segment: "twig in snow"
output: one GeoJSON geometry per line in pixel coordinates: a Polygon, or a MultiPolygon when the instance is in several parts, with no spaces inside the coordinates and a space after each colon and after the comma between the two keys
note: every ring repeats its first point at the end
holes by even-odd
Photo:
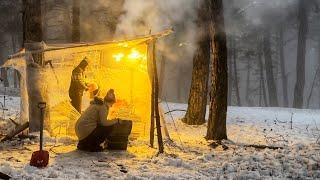
{"type": "Polygon", "coordinates": [[[291,127],[291,131],[293,128],[293,117],[294,113],[292,111],[291,115],[291,119],[290,121],[291,127]]]}
{"type": "Polygon", "coordinates": [[[186,112],[188,110],[180,109],[173,109],[175,110],[170,110],[170,111],[163,113],[166,114],[167,114],[178,111],[182,112],[186,112]]]}
{"type": "Polygon", "coordinates": [[[261,145],[257,145],[253,144],[251,145],[242,145],[245,147],[251,147],[259,149],[273,149],[271,150],[283,149],[283,147],[277,146],[273,146],[261,145]]]}

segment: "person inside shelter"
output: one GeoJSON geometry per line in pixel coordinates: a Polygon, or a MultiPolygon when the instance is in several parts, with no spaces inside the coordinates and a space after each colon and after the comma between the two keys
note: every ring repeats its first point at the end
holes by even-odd
{"type": "Polygon", "coordinates": [[[77,147],[80,150],[94,152],[98,152],[104,149],[101,144],[113,138],[109,135],[114,132],[126,132],[122,136],[121,141],[127,145],[128,137],[131,132],[132,126],[132,122],[130,121],[117,119],[111,120],[107,119],[110,109],[116,101],[114,90],[110,89],[104,98],[101,98],[97,96],[90,102],[90,106],[82,113],[80,117],[77,121],[75,127],[75,131],[77,136],[79,140],[77,147]]]}
{"type": "Polygon", "coordinates": [[[88,88],[88,84],[86,81],[86,77],[84,73],[88,65],[88,61],[87,58],[84,58],[80,63],[72,72],[71,81],[69,89],[69,98],[70,96],[72,106],[80,113],[81,113],[82,107],[82,99],[84,91],[88,91],[89,87],[88,88]]]}

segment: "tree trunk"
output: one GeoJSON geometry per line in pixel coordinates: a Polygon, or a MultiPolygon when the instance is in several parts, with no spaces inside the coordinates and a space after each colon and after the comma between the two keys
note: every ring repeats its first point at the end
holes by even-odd
{"type": "MultiPolygon", "coordinates": [[[[27,66],[27,82],[29,105],[29,116],[30,128],[29,128],[31,132],[38,131],[40,127],[40,112],[38,108],[38,103],[47,100],[44,86],[45,81],[41,75],[41,66],[43,63],[43,53],[36,53],[38,54],[33,54],[33,58],[35,63],[29,63],[27,66]]],[[[32,42],[32,44],[27,44],[25,47],[27,51],[38,50],[42,48],[41,42],[43,36],[42,23],[41,0],[23,0],[25,12],[24,13],[23,21],[24,33],[24,39],[23,44],[32,42]],[[39,43],[33,43],[37,41],[39,43]]],[[[48,113],[46,113],[46,118],[48,118],[48,113]]]]}
{"type": "Polygon", "coordinates": [[[310,102],[311,98],[313,94],[313,91],[316,81],[317,78],[320,70],[320,66],[318,64],[318,66],[315,73],[314,78],[312,82],[312,84],[309,96],[308,96],[306,108],[308,108],[309,110],[310,102]]]}
{"type": "MultiPolygon", "coordinates": [[[[320,35],[318,40],[318,65],[320,67],[320,35]]],[[[319,108],[320,108],[320,103],[319,103],[319,108]]],[[[317,80],[320,81],[320,78],[317,80]]],[[[320,86],[319,86],[319,89],[320,89],[320,86]]],[[[319,91],[320,92],[320,90],[319,91]]],[[[319,102],[320,102],[320,101],[319,102]]]]}
{"type": "Polygon", "coordinates": [[[246,82],[247,80],[246,87],[246,98],[247,106],[250,106],[248,107],[252,106],[251,99],[250,101],[250,96],[252,96],[250,90],[250,82],[251,66],[250,60],[248,57],[247,62],[247,77],[246,82]]]}
{"type": "Polygon", "coordinates": [[[265,86],[264,68],[262,57],[262,51],[260,43],[258,46],[258,53],[259,67],[260,77],[260,81],[261,87],[260,85],[262,95],[263,97],[265,107],[268,107],[268,103],[266,91],[265,86]]]}
{"type": "Polygon", "coordinates": [[[24,34],[23,41],[24,43],[33,42],[41,42],[43,38],[42,25],[42,19],[41,4],[41,0],[23,0],[24,4],[24,6],[25,12],[24,10],[23,25],[24,29],[23,36],[24,34]]]}
{"type": "MultiPolygon", "coordinates": [[[[18,72],[19,71],[15,70],[13,72],[14,83],[13,81],[14,88],[18,88],[19,87],[19,83],[18,72]]],[[[16,44],[16,39],[14,34],[12,32],[11,34],[12,50],[13,55],[15,52],[16,54],[17,49],[16,44]]]]}
{"type": "Polygon", "coordinates": [[[226,35],[225,30],[224,19],[223,0],[207,0],[208,4],[207,5],[209,9],[209,14],[211,17],[211,24],[210,28],[211,32],[212,44],[211,42],[213,55],[211,70],[211,82],[210,99],[210,103],[208,125],[207,133],[206,138],[209,140],[218,140],[227,139],[226,123],[227,107],[228,76],[227,63],[227,56],[226,35]]]}
{"type": "Polygon", "coordinates": [[[232,40],[233,47],[232,52],[233,50],[233,62],[234,60],[233,64],[234,76],[233,75],[234,79],[234,83],[236,95],[237,102],[237,106],[241,106],[240,90],[239,83],[238,73],[237,64],[237,53],[238,53],[236,48],[237,48],[236,44],[236,40],[234,37],[232,40]]]}
{"type": "Polygon", "coordinates": [[[232,104],[232,96],[233,92],[232,94],[233,86],[233,71],[232,58],[233,56],[232,45],[233,47],[232,43],[231,36],[228,40],[228,48],[229,46],[228,51],[228,105],[231,106],[232,104]]]}
{"type": "Polygon", "coordinates": [[[3,81],[4,87],[9,87],[9,84],[7,72],[7,68],[1,68],[1,77],[3,81]]]}
{"type": "Polygon", "coordinates": [[[283,31],[283,27],[281,26],[279,30],[279,47],[280,61],[281,73],[282,81],[283,99],[283,106],[285,107],[289,107],[288,96],[287,84],[288,84],[287,80],[287,76],[285,66],[284,49],[284,42],[283,31]]]}
{"type": "Polygon", "coordinates": [[[205,118],[207,102],[208,84],[209,73],[210,55],[210,35],[206,29],[207,27],[207,13],[205,4],[204,2],[198,10],[198,18],[197,25],[199,33],[197,39],[197,49],[194,56],[193,61],[193,66],[191,87],[189,95],[188,107],[187,112],[183,120],[186,124],[193,125],[197,125],[205,123],[205,118]]]}
{"type": "Polygon", "coordinates": [[[73,0],[73,4],[72,19],[72,42],[76,42],[74,43],[80,42],[81,38],[80,33],[80,0],[73,0]]]}
{"type": "Polygon", "coordinates": [[[263,39],[263,48],[265,59],[265,65],[267,81],[269,96],[269,102],[271,107],[277,107],[278,105],[278,101],[276,84],[275,82],[273,70],[273,65],[271,51],[271,44],[270,39],[271,35],[269,30],[265,30],[264,32],[263,39]]]}
{"type": "Polygon", "coordinates": [[[303,98],[304,94],[305,78],[305,64],[306,46],[307,36],[306,38],[308,31],[308,25],[307,2],[304,0],[300,0],[299,3],[299,28],[298,43],[297,54],[296,75],[296,83],[294,91],[293,109],[294,108],[303,108],[303,98]]]}

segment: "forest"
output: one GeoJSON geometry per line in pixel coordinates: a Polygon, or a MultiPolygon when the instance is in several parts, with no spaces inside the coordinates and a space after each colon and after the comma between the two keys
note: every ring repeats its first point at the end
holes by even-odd
{"type": "Polygon", "coordinates": [[[320,0],[116,0],[0,0],[0,7],[0,96],[0,179],[43,179],[47,178],[70,179],[307,179],[320,179],[320,28],[320,0]],[[98,109],[98,120],[94,122],[93,130],[87,134],[89,126],[80,131],[82,123],[92,119],[90,110],[102,104],[103,108],[98,109]],[[32,160],[42,153],[46,153],[45,165],[32,160]],[[98,129],[104,127],[103,133],[98,133],[98,129]],[[47,167],[42,170],[35,167],[47,167]]]}

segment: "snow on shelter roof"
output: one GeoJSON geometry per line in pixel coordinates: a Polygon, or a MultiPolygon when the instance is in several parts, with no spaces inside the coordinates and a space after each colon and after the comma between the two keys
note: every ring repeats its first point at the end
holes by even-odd
{"type": "Polygon", "coordinates": [[[149,35],[139,36],[132,38],[125,39],[119,40],[105,41],[101,42],[87,43],[80,43],[60,44],[45,44],[43,41],[43,49],[41,50],[27,51],[23,50],[15,54],[9,56],[9,60],[10,59],[21,57],[31,53],[36,53],[54,51],[68,49],[86,48],[88,50],[95,50],[104,49],[106,45],[111,46],[121,46],[126,45],[131,46],[138,45],[142,43],[145,43],[149,41],[156,40],[169,35],[173,33],[173,29],[169,29],[158,33],[149,35]]]}

